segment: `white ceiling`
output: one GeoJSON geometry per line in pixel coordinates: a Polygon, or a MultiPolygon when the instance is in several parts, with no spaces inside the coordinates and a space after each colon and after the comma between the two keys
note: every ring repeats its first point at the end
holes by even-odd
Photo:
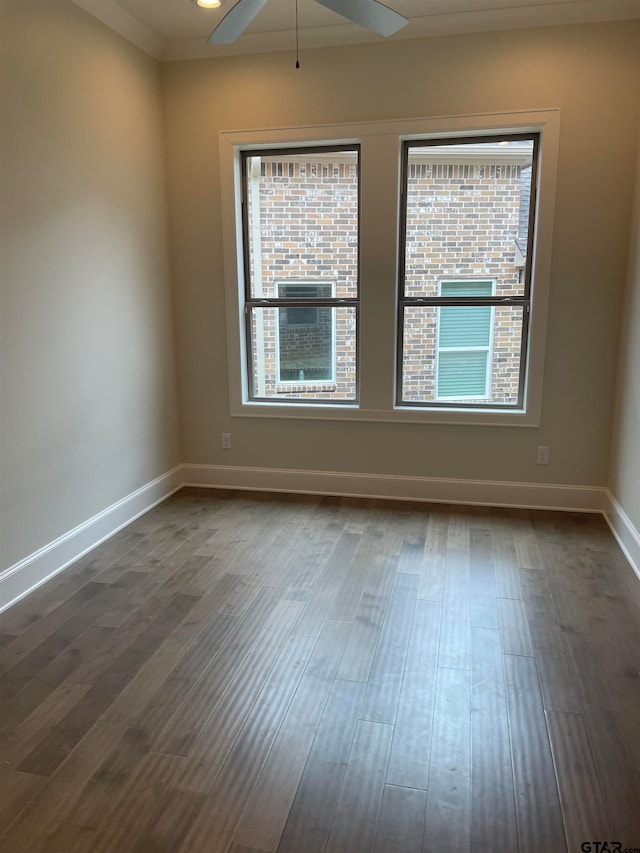
{"type": "MultiPolygon", "coordinates": [[[[292,49],[294,42],[295,0],[269,0],[240,39],[233,44],[213,47],[205,45],[207,38],[218,22],[237,0],[223,0],[221,9],[206,10],[196,6],[191,0],[73,0],[79,5],[152,54],[165,59],[195,58],[292,49]]],[[[387,4],[410,19],[410,24],[390,38],[395,40],[446,34],[609,20],[640,18],[640,0],[386,0],[387,4]]],[[[357,26],[312,0],[299,0],[300,48],[380,41],[380,37],[357,26]]]]}

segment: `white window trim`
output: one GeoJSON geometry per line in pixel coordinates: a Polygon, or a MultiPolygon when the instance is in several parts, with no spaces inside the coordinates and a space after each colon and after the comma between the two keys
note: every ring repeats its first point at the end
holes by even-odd
{"type": "MultiPolygon", "coordinates": [[[[282,309],[276,306],[275,340],[276,352],[276,385],[280,387],[289,386],[293,387],[308,386],[332,385],[336,383],[336,309],[331,308],[332,316],[331,378],[320,380],[280,380],[280,332],[279,313],[282,309]]],[[[332,297],[335,297],[336,286],[334,281],[316,279],[308,281],[298,279],[288,280],[278,279],[275,283],[277,291],[280,285],[286,286],[309,287],[330,285],[332,297]]],[[[320,306],[310,306],[320,310],[320,306]]]]}
{"type": "Polygon", "coordinates": [[[560,126],[559,108],[513,112],[256,130],[224,131],[219,134],[220,169],[231,416],[268,418],[536,427],[540,424],[560,126]],[[534,307],[530,321],[525,390],[526,409],[436,409],[395,406],[395,382],[399,192],[401,143],[405,140],[458,135],[541,132],[536,221],[536,238],[532,260],[532,298],[534,307]],[[359,405],[337,402],[310,406],[306,402],[270,403],[248,401],[247,371],[243,324],[244,298],[239,150],[355,143],[361,145],[360,343],[359,405]]]}
{"type": "MultiPolygon", "coordinates": [[[[439,346],[440,334],[440,309],[437,313],[436,332],[436,353],[434,397],[435,401],[452,402],[462,399],[465,401],[470,400],[489,400],[491,396],[491,383],[494,343],[495,308],[491,307],[490,334],[490,339],[487,347],[443,347],[439,346]],[[487,362],[485,380],[485,394],[479,395],[469,395],[462,398],[458,398],[448,395],[442,396],[438,394],[439,380],[439,365],[441,352],[465,352],[477,351],[487,352],[487,362]]],[[[455,278],[449,277],[439,281],[438,285],[439,295],[442,295],[442,285],[445,284],[466,281],[474,281],[491,282],[491,296],[495,295],[496,289],[496,281],[488,278],[455,278]]]]}

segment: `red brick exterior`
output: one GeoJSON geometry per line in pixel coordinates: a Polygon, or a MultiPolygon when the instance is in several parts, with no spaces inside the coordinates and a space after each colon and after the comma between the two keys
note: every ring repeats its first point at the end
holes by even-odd
{"type": "MultiPolygon", "coordinates": [[[[446,162],[441,153],[429,160],[429,150],[424,148],[409,166],[408,178],[405,275],[406,296],[438,296],[441,281],[473,279],[493,281],[496,296],[521,295],[524,287],[519,281],[521,274],[516,263],[516,242],[520,212],[521,164],[496,161],[483,162],[470,155],[468,162],[446,162]]],[[[407,401],[429,401],[435,399],[435,386],[437,335],[437,308],[407,308],[404,325],[403,399],[407,401]]],[[[493,342],[491,360],[490,401],[507,405],[516,403],[519,383],[522,309],[504,307],[495,309],[493,342]]]]}
{"type": "MultiPolygon", "coordinates": [[[[476,152],[463,159],[459,151],[447,162],[442,148],[417,150],[409,165],[408,180],[405,275],[407,296],[437,296],[442,280],[477,279],[493,281],[495,295],[522,294],[516,246],[520,208],[522,156],[507,155],[501,160],[494,150],[483,161],[476,152]]],[[[278,285],[301,282],[331,284],[336,298],[357,296],[357,167],[354,155],[282,155],[253,160],[253,180],[249,180],[249,218],[252,296],[278,296],[278,285]]],[[[255,309],[253,321],[255,396],[343,400],[354,398],[356,389],[355,311],[348,307],[321,310],[319,327],[290,329],[275,308],[255,309]],[[331,380],[280,381],[278,352],[285,360],[287,349],[299,343],[301,367],[313,370],[315,348],[327,350],[327,334],[334,335],[335,371],[331,380]],[[333,325],[327,322],[331,309],[336,313],[333,325]]],[[[437,307],[407,308],[404,324],[403,400],[411,401],[435,400],[437,333],[437,307]]],[[[497,307],[495,311],[491,356],[490,401],[506,404],[516,403],[519,382],[522,311],[511,307],[497,307]]]]}
{"type": "MultiPolygon", "coordinates": [[[[252,242],[251,263],[252,296],[276,296],[278,285],[289,282],[330,283],[335,297],[352,298],[357,297],[358,251],[358,192],[356,155],[327,155],[321,156],[261,159],[259,182],[260,235],[260,261],[252,242]]],[[[351,307],[333,308],[334,345],[336,353],[334,375],[332,381],[281,382],[279,376],[279,355],[284,354],[280,342],[283,317],[276,318],[277,309],[261,309],[264,341],[262,366],[259,362],[258,347],[254,347],[254,376],[260,376],[263,394],[257,396],[323,399],[354,399],[356,392],[356,331],[355,312],[351,307]]],[[[299,329],[292,337],[299,339],[303,353],[313,353],[313,338],[319,331],[299,329]]],[[[255,204],[251,204],[250,189],[249,228],[257,233],[255,204]]],[[[255,316],[253,326],[255,335],[261,318],[255,316]]],[[[319,316],[324,320],[329,312],[324,309],[319,316]]]]}

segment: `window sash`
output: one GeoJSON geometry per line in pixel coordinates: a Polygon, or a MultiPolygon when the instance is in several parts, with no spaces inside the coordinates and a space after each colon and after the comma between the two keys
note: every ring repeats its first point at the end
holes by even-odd
{"type": "Polygon", "coordinates": [[[531,284],[532,262],[534,246],[535,214],[537,203],[537,184],[540,132],[531,133],[495,134],[481,136],[465,135],[458,137],[431,137],[427,139],[419,139],[405,140],[402,144],[400,221],[399,280],[400,284],[399,293],[401,301],[407,299],[405,292],[406,231],[407,223],[407,205],[409,170],[409,151],[418,148],[436,148],[451,145],[460,146],[465,144],[472,145],[505,141],[533,141],[531,175],[531,191],[529,203],[526,262],[524,271],[523,294],[520,298],[530,302],[531,296],[531,284]]]}
{"type": "MultiPolygon", "coordinates": [[[[360,237],[361,203],[360,160],[360,145],[351,143],[342,145],[314,145],[299,147],[285,147],[279,146],[257,149],[245,149],[240,151],[242,248],[244,275],[244,326],[248,400],[252,402],[263,402],[279,406],[291,406],[292,400],[284,398],[257,396],[255,392],[255,379],[253,365],[255,355],[251,328],[253,308],[319,307],[353,307],[355,311],[355,339],[356,391],[353,399],[339,399],[340,405],[358,407],[359,403],[360,355],[360,237]],[[251,285],[249,201],[248,160],[253,157],[266,157],[298,155],[321,156],[339,152],[356,153],[357,208],[356,297],[334,297],[300,298],[252,296],[251,285]]],[[[335,406],[335,400],[304,399],[300,402],[310,406],[335,406]]],[[[336,334],[334,329],[332,341],[334,351],[332,372],[335,382],[336,372],[336,334]]],[[[278,385],[288,384],[279,380],[279,340],[276,340],[276,350],[278,385]]],[[[306,284],[296,279],[290,283],[299,287],[306,284]]],[[[290,384],[319,384],[307,380],[290,384]]],[[[319,283],[314,280],[308,286],[315,286],[319,283]]],[[[280,280],[276,285],[287,284],[280,280]]]]}
{"type": "MultiPolygon", "coordinates": [[[[523,408],[525,390],[527,347],[529,330],[530,302],[520,299],[511,299],[479,298],[475,300],[466,300],[433,297],[426,300],[399,300],[398,333],[396,363],[396,407],[426,410],[432,408],[436,409],[449,408],[459,409],[476,408],[502,410],[519,410],[523,408]],[[484,396],[481,403],[451,401],[447,399],[439,399],[437,392],[437,368],[436,372],[436,392],[433,400],[425,401],[404,400],[402,396],[403,382],[403,357],[404,345],[405,307],[430,305],[438,307],[449,305],[476,306],[483,305],[500,307],[513,305],[523,307],[519,379],[517,400],[513,403],[492,403],[484,396]]],[[[447,349],[436,346],[436,352],[447,349]]],[[[463,350],[456,346],[455,351],[463,350]]]]}
{"type": "MultiPolygon", "coordinates": [[[[531,283],[535,233],[535,217],[537,202],[537,183],[540,133],[535,132],[518,134],[493,134],[484,136],[436,137],[406,140],[402,144],[401,177],[399,276],[397,320],[396,377],[396,407],[427,410],[440,408],[465,409],[479,408],[501,410],[521,410],[524,406],[527,369],[531,304],[531,283]],[[417,148],[440,147],[449,145],[477,144],[525,140],[533,142],[528,220],[527,250],[523,281],[523,294],[515,296],[471,296],[457,297],[437,295],[433,296],[406,296],[407,212],[409,169],[409,152],[417,148]],[[405,308],[412,306],[430,306],[521,306],[523,310],[522,332],[520,347],[520,366],[517,399],[514,404],[494,403],[483,397],[482,402],[475,403],[466,401],[458,402],[438,398],[438,371],[436,367],[434,399],[427,401],[412,401],[403,399],[404,346],[405,308]]],[[[436,348],[436,357],[439,350],[439,344],[436,348]]]]}
{"type": "MultiPolygon", "coordinates": [[[[256,393],[256,377],[252,368],[254,353],[253,349],[252,316],[254,308],[279,308],[291,306],[318,307],[328,307],[332,308],[349,307],[353,309],[355,314],[355,355],[356,365],[355,392],[353,397],[337,399],[337,403],[343,408],[357,408],[359,404],[359,387],[360,319],[360,305],[358,300],[345,298],[335,299],[304,300],[296,299],[275,298],[269,299],[252,300],[252,304],[244,303],[244,328],[246,344],[248,399],[252,402],[288,406],[330,407],[336,405],[336,400],[332,398],[327,400],[307,398],[295,399],[280,399],[270,396],[262,396],[256,393]]],[[[276,332],[275,355],[277,362],[277,386],[315,386],[337,382],[335,311],[333,311],[333,358],[332,369],[333,379],[310,379],[291,381],[279,379],[279,331],[276,332]]]]}

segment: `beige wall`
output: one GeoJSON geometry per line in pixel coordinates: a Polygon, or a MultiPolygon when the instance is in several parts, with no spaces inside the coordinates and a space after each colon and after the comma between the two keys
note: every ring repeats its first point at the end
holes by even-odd
{"type": "Polygon", "coordinates": [[[0,569],[9,566],[167,470],[179,460],[167,246],[161,98],[158,65],[66,0],[2,0],[0,30],[2,207],[1,400],[2,523],[0,569]]]}
{"type": "Polygon", "coordinates": [[[618,335],[630,223],[638,114],[640,24],[636,22],[495,33],[302,51],[302,69],[296,72],[292,53],[174,63],[163,66],[177,319],[180,355],[181,407],[185,462],[572,484],[605,485],[607,476],[618,335]],[[541,429],[268,420],[230,417],[228,388],[217,133],[222,130],[548,108],[562,109],[561,139],[542,424],[541,429]],[[553,463],[547,467],[535,466],[535,446],[550,445],[553,463]],[[220,431],[233,432],[233,451],[220,451],[220,431]]]}
{"type": "MultiPolygon", "coordinates": [[[[591,485],[606,483],[613,399],[637,147],[640,25],[635,22],[463,36],[303,52],[302,70],[295,72],[291,53],[158,65],[66,0],[0,0],[2,262],[0,448],[2,501],[0,571],[180,462],[187,462],[591,485]],[[217,134],[220,130],[561,107],[562,123],[543,418],[541,429],[265,420],[229,417],[229,406],[217,134]],[[172,307],[165,235],[163,129],[167,139],[175,301],[172,307]],[[174,314],[178,333],[180,397],[176,402],[172,326],[174,314]],[[540,468],[534,463],[537,444],[551,445],[552,465],[540,468]],[[233,451],[219,450],[221,431],[233,433],[233,451]],[[184,448],[179,450],[178,412],[182,421],[184,448]],[[163,128],[160,73],[163,79],[165,112],[163,128]]],[[[638,253],[635,249],[621,377],[619,432],[611,480],[613,490],[636,525],[640,523],[637,437],[640,420],[638,398],[638,253]]]]}
{"type": "Polygon", "coordinates": [[[620,367],[618,381],[618,390],[610,485],[611,492],[622,507],[637,531],[640,531],[640,150],[639,146],[636,179],[635,215],[631,235],[628,287],[624,309],[620,354],[620,367]]]}

